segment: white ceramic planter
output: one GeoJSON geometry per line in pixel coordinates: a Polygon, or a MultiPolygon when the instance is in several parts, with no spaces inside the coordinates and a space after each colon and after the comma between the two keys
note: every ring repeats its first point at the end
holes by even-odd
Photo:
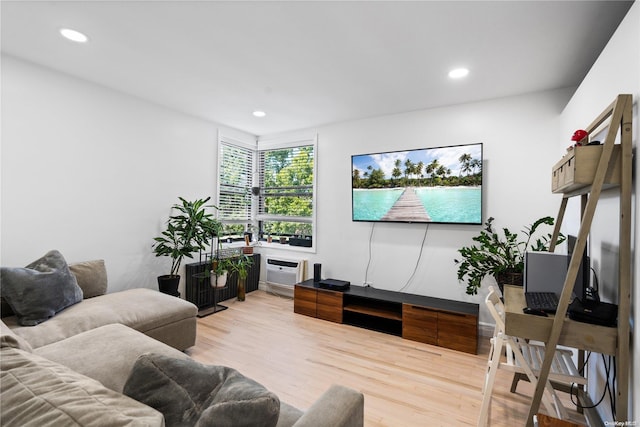
{"type": "Polygon", "coordinates": [[[212,270],[211,273],[211,286],[215,288],[225,287],[226,283],[228,274],[229,273],[225,271],[222,275],[216,276],[214,272],[212,270]]]}

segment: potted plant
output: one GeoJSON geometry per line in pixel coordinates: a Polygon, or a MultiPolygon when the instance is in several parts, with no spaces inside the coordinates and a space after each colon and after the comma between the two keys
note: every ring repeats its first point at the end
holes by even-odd
{"type": "Polygon", "coordinates": [[[247,256],[246,254],[242,254],[231,261],[231,270],[237,273],[238,277],[238,282],[237,299],[240,301],[245,301],[246,279],[248,276],[250,266],[251,266],[253,261],[251,257],[247,256]]]}
{"type": "Polygon", "coordinates": [[[210,213],[206,211],[207,207],[216,207],[211,205],[206,205],[210,198],[188,201],[179,196],[180,203],[173,205],[171,210],[177,212],[170,216],[165,230],[159,236],[154,238],[153,251],[157,257],[167,256],[172,259],[170,273],[158,277],[159,291],[179,297],[178,286],[180,278],[178,272],[184,257],[193,258],[193,253],[200,250],[204,250],[210,242],[211,237],[217,234],[221,228],[221,223],[210,213]]]}
{"type": "Polygon", "coordinates": [[[229,272],[232,268],[232,262],[231,258],[219,258],[215,257],[212,262],[211,277],[211,286],[215,288],[220,288],[225,287],[229,272]]]}
{"type": "MultiPolygon", "coordinates": [[[[453,260],[458,266],[457,276],[459,281],[467,280],[466,294],[475,295],[480,287],[482,279],[489,275],[493,275],[496,279],[501,290],[503,284],[522,284],[522,277],[524,269],[524,254],[528,251],[547,251],[552,237],[551,233],[543,235],[532,242],[533,236],[541,225],[553,225],[555,220],[551,217],[544,217],[537,220],[522,230],[527,239],[523,241],[518,239],[518,234],[512,232],[507,228],[503,228],[503,235],[499,235],[493,228],[494,217],[490,217],[485,223],[484,229],[473,240],[479,244],[458,249],[463,260],[453,260]]],[[[556,243],[560,244],[566,239],[561,233],[556,243]]]]}

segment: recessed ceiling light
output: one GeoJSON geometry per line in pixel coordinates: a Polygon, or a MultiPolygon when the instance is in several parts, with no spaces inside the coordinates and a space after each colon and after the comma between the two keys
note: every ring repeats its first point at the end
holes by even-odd
{"type": "Polygon", "coordinates": [[[449,75],[449,77],[453,79],[457,79],[465,77],[469,74],[469,70],[466,68],[458,68],[450,71],[448,75],[449,75]]]}
{"type": "Polygon", "coordinates": [[[253,116],[261,118],[266,116],[266,113],[263,111],[257,110],[252,112],[253,116]]]}
{"type": "Polygon", "coordinates": [[[80,43],[84,43],[88,41],[88,37],[84,34],[78,31],[71,29],[65,28],[60,29],[60,31],[61,35],[69,40],[80,43]]]}

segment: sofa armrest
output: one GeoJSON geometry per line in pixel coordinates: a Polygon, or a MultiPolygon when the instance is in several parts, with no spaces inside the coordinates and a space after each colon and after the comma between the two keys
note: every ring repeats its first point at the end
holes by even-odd
{"type": "Polygon", "coordinates": [[[293,427],[362,427],[364,422],[364,398],[363,394],[355,390],[339,385],[332,385],[295,423],[293,427]]]}

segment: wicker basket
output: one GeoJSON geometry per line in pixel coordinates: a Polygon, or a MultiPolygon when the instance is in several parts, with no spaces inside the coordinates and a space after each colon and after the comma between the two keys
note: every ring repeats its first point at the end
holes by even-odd
{"type": "Polygon", "coordinates": [[[523,286],[523,273],[519,272],[510,272],[506,271],[508,272],[503,272],[496,275],[496,280],[499,288],[502,293],[504,293],[503,289],[504,285],[510,285],[523,286]]]}

